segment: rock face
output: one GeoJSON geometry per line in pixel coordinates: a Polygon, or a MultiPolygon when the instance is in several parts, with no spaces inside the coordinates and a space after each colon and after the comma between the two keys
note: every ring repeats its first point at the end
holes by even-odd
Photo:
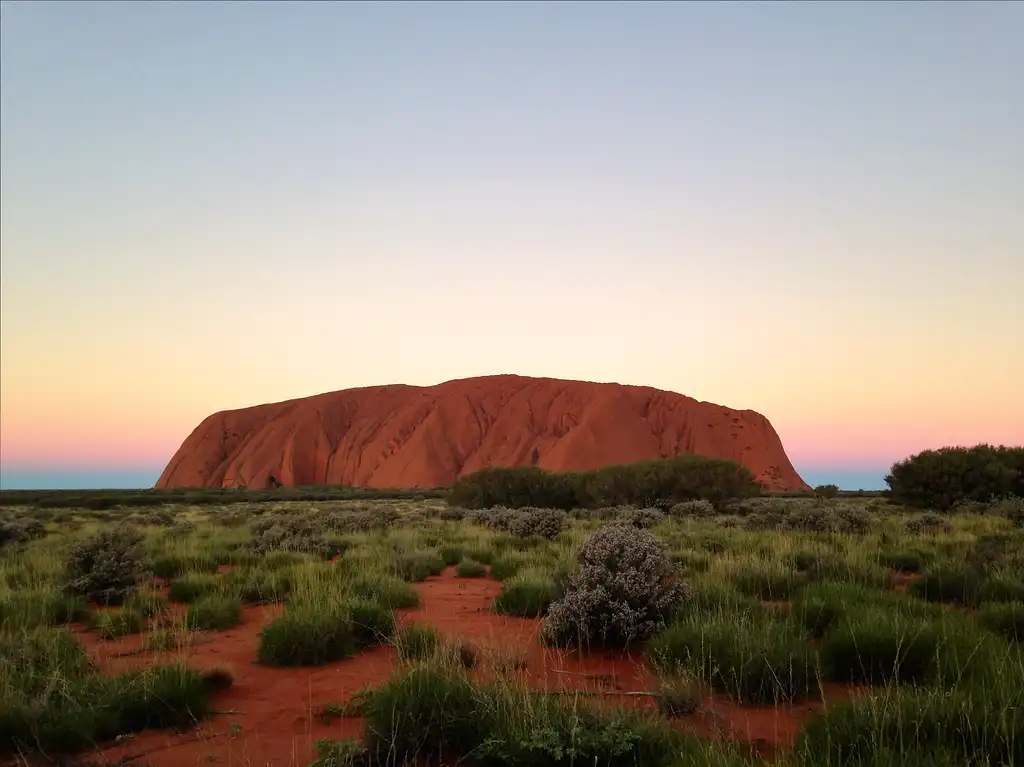
{"type": "Polygon", "coordinates": [[[175,454],[156,483],[157,488],[210,486],[264,488],[278,482],[286,486],[317,484],[405,488],[442,486],[484,467],[534,465],[551,471],[586,470],[609,465],[693,453],[734,460],[748,467],[769,491],[809,489],[793,468],[773,427],[765,417],[750,410],[740,411],[647,387],[501,375],[451,381],[430,387],[391,385],[346,390],[213,414],[200,423],[175,454]]]}

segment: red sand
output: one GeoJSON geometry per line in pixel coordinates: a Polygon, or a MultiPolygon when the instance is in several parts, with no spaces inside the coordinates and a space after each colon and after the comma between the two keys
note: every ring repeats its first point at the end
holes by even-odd
{"type": "MultiPolygon", "coordinates": [[[[272,767],[305,767],[314,757],[314,742],[321,738],[361,737],[363,724],[360,718],[339,718],[326,725],[315,714],[326,703],[342,704],[363,686],[378,687],[387,681],[396,663],[396,651],[389,647],[374,647],[351,659],[316,668],[280,669],[255,665],[259,629],[284,609],[279,605],[246,608],[242,625],[224,632],[199,634],[193,647],[179,652],[195,668],[227,667],[234,675],[234,686],[213,698],[218,713],[191,732],[146,731],[91,756],[111,761],[136,759],[152,767],[180,767],[209,764],[272,767]]],[[[489,675],[495,662],[526,659],[525,674],[532,688],[548,690],[570,689],[630,692],[656,690],[657,680],[648,673],[639,655],[583,655],[540,647],[537,641],[540,621],[499,616],[489,610],[502,585],[489,579],[460,579],[450,567],[444,574],[417,585],[421,600],[420,608],[399,611],[399,623],[426,622],[446,637],[467,639],[481,651],[480,673],[489,675]]],[[[763,754],[791,745],[805,714],[822,706],[813,702],[766,708],[745,708],[718,694],[702,700],[701,712],[681,719],[678,725],[705,737],[728,737],[749,742],[763,754]]],[[[79,634],[84,645],[105,671],[110,673],[171,660],[174,655],[136,652],[141,648],[142,636],[105,641],[90,633],[79,634]]],[[[653,707],[651,697],[610,695],[593,698],[599,704],[653,707]]]]}
{"type": "Polygon", "coordinates": [[[353,389],[214,414],[206,418],[181,445],[156,483],[157,488],[208,486],[266,488],[272,476],[283,485],[334,484],[374,487],[438,487],[487,466],[537,465],[552,471],[585,470],[616,464],[693,453],[734,460],[746,466],[771,491],[810,489],[793,468],[773,427],[764,416],[749,410],[735,410],[655,388],[507,375],[456,380],[430,387],[395,385],[353,389]]]}

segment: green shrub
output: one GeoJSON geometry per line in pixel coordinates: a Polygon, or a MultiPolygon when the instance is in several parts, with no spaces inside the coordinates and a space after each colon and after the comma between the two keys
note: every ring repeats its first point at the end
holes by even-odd
{"type": "MultiPolygon", "coordinates": [[[[237,594],[240,600],[245,604],[269,604],[283,601],[290,595],[292,588],[292,579],[289,573],[278,570],[266,570],[255,567],[238,567],[227,572],[222,578],[225,592],[237,594]]],[[[211,590],[205,593],[215,593],[218,589],[213,585],[211,590]]],[[[178,595],[187,596],[186,592],[182,591],[178,595]]],[[[175,583],[171,583],[172,591],[175,583]]],[[[206,587],[200,585],[200,590],[206,587]]],[[[213,580],[207,583],[213,584],[213,580]]]]}
{"type": "Polygon", "coordinates": [[[835,602],[819,598],[802,599],[797,606],[795,604],[793,613],[810,636],[814,638],[824,637],[828,631],[844,613],[843,607],[835,602]]]}
{"type": "Polygon", "coordinates": [[[549,540],[555,539],[568,525],[568,516],[564,511],[557,509],[551,509],[527,507],[516,510],[511,516],[508,532],[514,536],[519,537],[535,536],[549,540]]]}
{"type": "Polygon", "coordinates": [[[979,592],[979,602],[986,603],[1024,602],[1024,581],[1016,578],[1006,577],[990,577],[984,581],[979,592]]]}
{"type": "Polygon", "coordinates": [[[931,602],[951,603],[966,606],[973,606],[978,603],[984,581],[983,577],[975,571],[971,570],[942,567],[924,573],[908,585],[908,593],[931,602]]]}
{"type": "Polygon", "coordinates": [[[465,557],[489,566],[494,559],[494,554],[490,548],[484,547],[470,547],[465,550],[465,557]]]}
{"type": "Polygon", "coordinates": [[[952,525],[948,519],[937,513],[930,511],[906,521],[904,527],[907,534],[912,535],[933,535],[952,532],[952,525]]]}
{"type": "Polygon", "coordinates": [[[266,553],[254,563],[264,570],[277,571],[290,568],[313,561],[307,553],[298,551],[288,550],[271,550],[266,553]]]}
{"type": "Polygon", "coordinates": [[[266,626],[260,633],[257,662],[263,665],[288,667],[315,666],[350,657],[357,651],[357,642],[349,612],[341,605],[329,605],[325,607],[305,606],[289,606],[281,616],[266,626]]]}
{"type": "Polygon", "coordinates": [[[489,467],[462,478],[453,485],[448,496],[448,503],[471,509],[505,507],[513,509],[527,507],[569,510],[580,507],[639,506],[667,510],[678,503],[704,499],[718,509],[733,501],[760,494],[760,486],[748,469],[734,462],[693,454],[686,454],[670,458],[612,466],[587,472],[553,473],[534,467],[489,467]]]}
{"type": "Polygon", "coordinates": [[[131,596],[125,603],[125,607],[139,612],[146,618],[151,618],[164,612],[167,608],[167,600],[158,593],[150,590],[140,590],[131,596]]]}
{"type": "Polygon", "coordinates": [[[839,487],[834,484],[825,484],[814,487],[814,495],[820,499],[828,500],[835,499],[839,494],[839,487]]]}
{"type": "Polygon", "coordinates": [[[682,573],[693,575],[707,571],[710,567],[711,557],[705,552],[690,550],[684,550],[682,551],[671,551],[671,558],[682,573]]]}
{"type": "Polygon", "coordinates": [[[411,582],[421,582],[432,576],[441,575],[445,566],[444,561],[435,551],[420,551],[400,555],[397,560],[398,573],[403,580],[411,582]]]}
{"type": "Polygon", "coordinates": [[[1024,717],[1021,713],[1024,700],[1019,685],[1015,693],[994,690],[917,688],[891,689],[878,696],[860,696],[829,706],[824,712],[810,716],[804,726],[796,745],[796,764],[800,767],[816,767],[820,765],[848,765],[852,767],[890,767],[946,765],[1014,765],[1024,763],[1024,717]]]}
{"type": "Polygon", "coordinates": [[[493,606],[495,611],[502,614],[531,618],[542,617],[557,596],[557,585],[553,576],[546,572],[530,569],[517,574],[503,583],[501,592],[495,600],[493,606]]]}
{"type": "Polygon", "coordinates": [[[440,549],[440,556],[446,566],[453,566],[457,565],[467,557],[462,547],[454,546],[445,546],[440,549]]]}
{"type": "Polygon", "coordinates": [[[650,641],[647,653],[655,667],[666,673],[692,673],[705,680],[715,689],[728,694],[743,703],[757,705],[806,698],[817,689],[816,657],[800,635],[762,613],[739,614],[723,612],[709,615],[689,615],[670,625],[650,641]]]}
{"type": "Polygon", "coordinates": [[[879,562],[895,572],[912,574],[917,573],[928,563],[928,558],[920,552],[916,551],[905,550],[879,556],[879,562]]]}
{"type": "Polygon", "coordinates": [[[154,557],[152,561],[152,574],[156,577],[170,580],[178,577],[188,572],[205,573],[216,573],[217,565],[212,558],[195,556],[187,557],[165,554],[154,557]]]}
{"type": "Polygon", "coordinates": [[[0,753],[35,752],[66,754],[94,748],[95,744],[147,729],[190,726],[210,713],[209,697],[217,688],[213,681],[225,681],[230,684],[230,677],[213,679],[209,673],[202,673],[179,666],[165,666],[130,672],[114,677],[92,675],[65,681],[59,694],[31,700],[20,698],[9,701],[0,722],[0,753]]]}
{"type": "Polygon", "coordinates": [[[396,644],[398,648],[400,657],[404,660],[409,661],[425,659],[432,655],[438,646],[439,638],[436,632],[428,626],[421,624],[414,624],[399,630],[396,635],[396,644]]]}
{"type": "Polygon", "coordinates": [[[874,684],[893,682],[925,682],[934,675],[940,637],[934,625],[925,621],[904,616],[882,608],[861,608],[844,617],[835,628],[826,635],[821,648],[822,663],[826,677],[830,681],[874,684]]]}
{"type": "Polygon", "coordinates": [[[68,630],[38,628],[33,630],[14,632],[0,631],[0,658],[3,658],[5,680],[12,688],[34,698],[56,680],[78,680],[87,676],[96,669],[76,636],[68,630]]]}
{"type": "Polygon", "coordinates": [[[755,600],[740,593],[733,582],[705,577],[692,583],[690,607],[696,612],[725,610],[739,612],[762,611],[762,606],[755,600]]]}
{"type": "Polygon", "coordinates": [[[196,573],[187,573],[171,583],[168,590],[168,598],[171,602],[188,604],[194,602],[200,598],[216,594],[222,591],[225,583],[222,576],[196,573]]]}
{"type": "Polygon", "coordinates": [[[926,450],[894,464],[886,478],[893,499],[907,506],[947,510],[965,500],[987,502],[992,498],[1010,495],[1024,496],[1024,447],[991,446],[983,444],[972,447],[946,447],[936,450],[926,450]]]}
{"type": "Polygon", "coordinates": [[[573,475],[551,473],[535,467],[488,467],[461,478],[451,486],[447,499],[448,505],[470,509],[481,509],[502,506],[511,508],[536,507],[568,510],[580,505],[573,475]]]}
{"type": "Polygon", "coordinates": [[[1000,604],[990,604],[982,607],[979,617],[981,624],[992,631],[1002,635],[1008,640],[1019,643],[1024,642],[1024,603],[1015,602],[1000,604]]]}
{"type": "Polygon", "coordinates": [[[500,557],[493,560],[490,567],[490,577],[494,580],[503,581],[515,575],[521,563],[520,560],[510,557],[500,557]]]}
{"type": "Polygon", "coordinates": [[[715,516],[716,512],[715,506],[705,500],[697,500],[695,501],[685,501],[672,505],[668,511],[671,516],[678,518],[694,517],[695,518],[709,518],[715,516]]]}
{"type": "Polygon", "coordinates": [[[105,640],[141,632],[145,626],[145,619],[141,612],[126,608],[118,608],[99,612],[95,618],[95,629],[105,640]]]}
{"type": "Polygon", "coordinates": [[[104,529],[95,535],[75,545],[65,561],[65,588],[69,593],[81,595],[93,604],[110,605],[121,605],[147,575],[147,569],[142,550],[143,535],[136,529],[129,526],[119,526],[104,529]]]}
{"type": "Polygon", "coordinates": [[[213,630],[222,631],[238,625],[242,619],[242,605],[237,599],[224,596],[211,595],[200,598],[190,605],[186,615],[185,623],[192,630],[213,630]]]}
{"type": "Polygon", "coordinates": [[[664,520],[665,514],[659,510],[654,508],[629,508],[621,512],[616,521],[636,527],[640,529],[649,529],[654,527],[664,520]]]}
{"type": "Polygon", "coordinates": [[[520,688],[474,684],[464,672],[430,663],[408,668],[370,696],[364,708],[367,752],[372,762],[392,764],[423,763],[459,763],[472,759],[474,764],[507,767],[529,764],[546,765],[600,765],[604,767],[702,767],[712,764],[729,767],[743,763],[726,757],[726,747],[708,745],[630,712],[592,708],[578,699],[532,694],[520,688]]]}
{"type": "Polygon", "coordinates": [[[47,530],[41,521],[27,516],[8,513],[6,510],[0,509],[0,550],[42,538],[46,536],[47,530]]]}
{"type": "Polygon", "coordinates": [[[669,717],[683,716],[695,713],[700,707],[702,695],[702,689],[690,678],[675,678],[662,683],[655,697],[655,703],[662,714],[669,717]]]}
{"type": "Polygon", "coordinates": [[[47,589],[26,589],[13,592],[0,601],[0,627],[20,629],[31,629],[43,626],[57,626],[70,623],[90,624],[92,620],[92,608],[81,596],[56,593],[47,589]]]}
{"type": "Polygon", "coordinates": [[[478,578],[485,577],[487,572],[485,565],[472,560],[464,559],[458,565],[456,572],[458,577],[467,578],[478,578]]]}
{"type": "Polygon", "coordinates": [[[404,764],[414,759],[430,764],[444,753],[449,759],[453,753],[470,753],[483,742],[492,726],[487,713],[478,706],[476,692],[470,680],[463,674],[441,669],[431,665],[415,665],[366,698],[363,710],[365,722],[364,740],[368,753],[386,758],[388,764],[404,764]]]}
{"type": "Polygon", "coordinates": [[[798,573],[785,570],[777,570],[766,567],[749,567],[736,573],[733,579],[740,593],[768,601],[780,601],[789,599],[798,588],[805,582],[805,578],[798,573]]]}
{"type": "Polygon", "coordinates": [[[249,526],[253,536],[253,551],[258,554],[267,554],[271,552],[280,552],[310,554],[321,559],[329,559],[338,552],[326,535],[326,526],[329,519],[325,514],[311,513],[291,514],[287,513],[268,515],[258,519],[249,526]]]}
{"type": "Polygon", "coordinates": [[[900,613],[915,613],[915,605],[907,599],[867,588],[862,585],[832,582],[809,584],[795,599],[792,608],[792,617],[795,622],[803,627],[811,637],[821,638],[850,611],[873,607],[878,607],[900,613]]]}
{"type": "Polygon", "coordinates": [[[382,643],[393,636],[396,630],[396,622],[393,610],[379,603],[365,600],[355,600],[347,605],[352,625],[353,635],[358,645],[363,647],[382,643]]]}
{"type": "Polygon", "coordinates": [[[364,764],[365,751],[361,743],[355,739],[332,740],[326,739],[321,739],[314,742],[318,757],[307,767],[353,767],[364,764]]]}
{"type": "Polygon", "coordinates": [[[357,575],[346,582],[346,589],[355,596],[368,601],[375,601],[389,608],[411,608],[419,605],[419,596],[415,589],[408,583],[395,576],[391,575],[373,573],[371,574],[357,575]]]}
{"type": "Polygon", "coordinates": [[[189,632],[179,627],[166,629],[162,628],[152,628],[145,639],[144,647],[147,651],[158,652],[166,652],[188,646],[190,642],[189,632]]]}

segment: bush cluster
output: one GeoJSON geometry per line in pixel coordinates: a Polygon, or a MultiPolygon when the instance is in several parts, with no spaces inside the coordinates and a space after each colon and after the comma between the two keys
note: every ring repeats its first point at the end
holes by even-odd
{"type": "MultiPolygon", "coordinates": [[[[476,684],[464,671],[431,662],[402,669],[386,686],[370,693],[362,710],[365,720],[365,747],[370,763],[407,764],[469,763],[505,767],[516,765],[600,765],[604,767],[694,767],[710,763],[696,739],[629,712],[609,711],[557,696],[533,695],[515,686],[476,684]]],[[[715,764],[741,764],[737,761],[719,761],[715,764]]]]}
{"type": "Polygon", "coordinates": [[[195,630],[215,630],[222,631],[238,625],[242,619],[242,604],[236,599],[231,597],[211,595],[199,599],[190,605],[185,618],[185,625],[189,628],[195,630]]]}
{"type": "Polygon", "coordinates": [[[1012,494],[997,500],[990,505],[990,510],[1002,515],[1006,517],[1017,526],[1024,526],[1024,497],[1012,494]]]}
{"type": "Polygon", "coordinates": [[[427,498],[445,498],[448,488],[423,489],[377,488],[313,485],[262,490],[227,488],[189,488],[137,490],[0,490],[0,506],[31,506],[35,508],[54,509],[78,508],[104,510],[116,508],[147,507],[162,504],[185,505],[222,505],[244,503],[255,504],[293,502],[396,500],[422,501],[427,498]]]}
{"type": "Polygon", "coordinates": [[[80,595],[93,604],[117,605],[122,604],[148,574],[148,565],[144,557],[142,533],[135,528],[128,526],[108,527],[75,545],[65,561],[65,591],[80,595]]]}
{"type": "Polygon", "coordinates": [[[447,498],[449,505],[472,509],[479,509],[503,506],[514,508],[529,507],[544,507],[568,510],[582,507],[587,508],[627,505],[658,508],[667,511],[680,502],[705,500],[718,509],[736,500],[759,495],[761,488],[748,469],[734,462],[688,454],[672,458],[612,466],[587,472],[553,473],[534,467],[489,467],[462,478],[452,486],[447,498]]]}
{"type": "Polygon", "coordinates": [[[620,514],[618,521],[640,529],[648,529],[654,527],[664,519],[665,514],[657,509],[653,508],[637,508],[625,507],[620,514]]]}
{"type": "Polygon", "coordinates": [[[394,631],[394,617],[391,610],[375,603],[369,603],[360,600],[335,602],[324,604],[290,604],[281,616],[262,629],[257,652],[257,662],[263,665],[286,667],[315,666],[350,657],[363,647],[383,641],[394,631]]]}
{"type": "Polygon", "coordinates": [[[175,524],[176,520],[176,515],[172,508],[163,507],[149,510],[136,514],[133,519],[137,524],[154,526],[169,527],[175,524]]]}
{"type": "Polygon", "coordinates": [[[717,513],[713,504],[705,500],[695,500],[691,501],[684,501],[671,506],[668,513],[675,517],[681,518],[688,517],[702,518],[713,517],[717,513]]]}
{"type": "Polygon", "coordinates": [[[177,666],[152,667],[115,676],[103,675],[89,660],[77,639],[67,631],[42,629],[13,635],[0,631],[0,655],[4,660],[4,696],[0,728],[0,756],[24,756],[26,752],[41,752],[59,756],[85,750],[124,734],[137,733],[143,729],[192,725],[210,712],[209,697],[214,690],[212,675],[177,666]]]}
{"type": "Polygon", "coordinates": [[[26,515],[17,515],[0,510],[0,551],[6,547],[42,538],[47,534],[46,528],[40,520],[26,515]]]}
{"type": "Polygon", "coordinates": [[[948,447],[920,452],[894,464],[885,479],[894,500],[908,506],[946,511],[964,501],[986,502],[1011,495],[1024,496],[1024,447],[1011,447],[982,444],[972,447],[948,447]]]}
{"type": "Polygon", "coordinates": [[[927,512],[919,516],[906,521],[904,526],[907,533],[913,535],[932,534],[948,532],[952,530],[952,524],[942,516],[934,512],[927,512]]]}
{"type": "Polygon", "coordinates": [[[760,705],[809,697],[815,689],[817,678],[814,654],[803,639],[788,626],[775,621],[768,615],[752,611],[747,613],[714,612],[704,615],[690,614],[674,622],[652,640],[647,652],[655,666],[664,672],[688,671],[708,681],[714,689],[732,696],[746,704],[760,705]]]}
{"type": "Polygon", "coordinates": [[[542,638],[548,643],[558,645],[581,645],[624,646],[634,641],[645,639],[663,626],[668,617],[681,607],[691,594],[688,586],[674,579],[676,572],[664,543],[650,533],[628,525],[612,524],[598,529],[583,542],[578,557],[581,568],[570,579],[563,597],[551,605],[542,628],[542,638]]]}
{"type": "Polygon", "coordinates": [[[557,537],[568,525],[568,514],[560,509],[531,507],[513,508],[506,506],[496,506],[491,508],[471,511],[466,516],[467,520],[490,528],[500,532],[505,532],[517,538],[536,536],[551,540],[557,537]]]}
{"type": "Polygon", "coordinates": [[[334,553],[331,543],[325,535],[326,520],[324,516],[312,512],[301,514],[277,514],[265,516],[251,523],[250,528],[253,538],[253,551],[258,554],[264,554],[274,551],[283,551],[309,553],[325,559],[329,558],[334,553]]]}
{"type": "Polygon", "coordinates": [[[804,507],[789,511],[780,503],[753,512],[743,522],[744,529],[751,531],[790,531],[825,532],[865,534],[871,528],[871,517],[866,511],[853,508],[836,508],[824,506],[804,507]]]}
{"type": "Polygon", "coordinates": [[[565,579],[547,571],[534,568],[528,568],[516,573],[503,582],[501,591],[494,601],[493,608],[496,613],[531,618],[538,618],[544,616],[552,602],[564,596],[566,586],[565,579]]]}
{"type": "Polygon", "coordinates": [[[564,511],[557,509],[547,509],[528,507],[516,511],[512,516],[508,531],[512,535],[518,537],[524,537],[536,536],[551,540],[557,537],[568,525],[568,517],[564,511]]]}

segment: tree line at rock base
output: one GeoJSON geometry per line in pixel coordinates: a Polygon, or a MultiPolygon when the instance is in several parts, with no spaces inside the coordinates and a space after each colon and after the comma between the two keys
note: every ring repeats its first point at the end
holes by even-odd
{"type": "MultiPolygon", "coordinates": [[[[691,500],[706,500],[719,509],[732,502],[766,493],[748,470],[735,462],[696,455],[684,455],[668,459],[644,461],[579,472],[551,472],[535,467],[488,467],[460,479],[450,487],[402,489],[337,486],[280,487],[273,489],[179,488],[168,490],[0,490],[0,506],[26,506],[38,508],[85,508],[94,510],[173,504],[207,504],[361,500],[409,500],[444,499],[451,505],[470,509],[500,506],[519,508],[527,506],[567,509],[630,505],[660,508],[691,500]]],[[[947,511],[959,506],[988,503],[995,498],[1024,498],[1024,448],[983,444],[971,447],[948,447],[920,452],[894,464],[886,477],[887,491],[841,491],[834,485],[822,485],[811,491],[770,493],[778,497],[884,497],[907,507],[947,511]]]]}

